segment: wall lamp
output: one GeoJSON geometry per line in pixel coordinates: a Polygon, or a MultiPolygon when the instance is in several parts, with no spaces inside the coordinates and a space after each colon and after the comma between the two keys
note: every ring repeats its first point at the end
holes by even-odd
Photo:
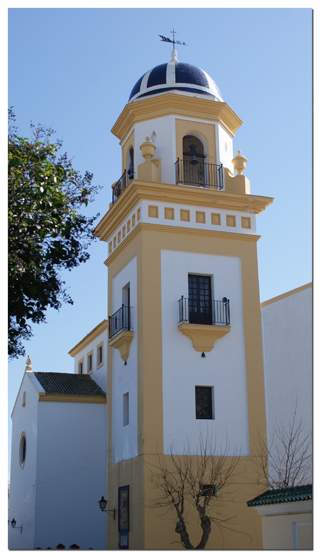
{"type": "Polygon", "coordinates": [[[100,500],[98,502],[99,507],[102,512],[108,512],[113,513],[113,520],[115,520],[116,516],[116,510],[115,508],[111,509],[107,509],[107,500],[102,496],[100,500]]]}
{"type": "Polygon", "coordinates": [[[22,524],[21,526],[17,526],[16,523],[16,521],[14,517],[9,523],[10,524],[12,528],[17,529],[19,529],[21,534],[22,534],[23,528],[22,524]]]}

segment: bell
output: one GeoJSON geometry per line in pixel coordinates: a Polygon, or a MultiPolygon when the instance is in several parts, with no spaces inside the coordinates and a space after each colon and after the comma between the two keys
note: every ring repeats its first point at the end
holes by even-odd
{"type": "Polygon", "coordinates": [[[190,164],[194,166],[198,164],[199,160],[198,162],[198,156],[197,158],[196,154],[193,153],[192,156],[190,163],[190,164]]]}

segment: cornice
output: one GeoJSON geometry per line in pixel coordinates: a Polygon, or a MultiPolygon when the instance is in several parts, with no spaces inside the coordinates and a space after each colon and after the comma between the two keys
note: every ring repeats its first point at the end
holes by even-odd
{"type": "Polygon", "coordinates": [[[113,230],[123,221],[130,210],[139,202],[143,200],[158,201],[187,205],[200,206],[250,212],[257,214],[264,210],[272,202],[274,198],[244,194],[239,194],[196,187],[160,183],[156,183],[137,181],[133,181],[127,188],[116,202],[103,217],[95,228],[95,235],[101,240],[106,241],[113,230]]]}
{"type": "Polygon", "coordinates": [[[106,395],[74,395],[58,393],[39,393],[39,401],[44,402],[54,402],[75,403],[106,404],[107,400],[106,395]]]}
{"type": "Polygon", "coordinates": [[[111,130],[113,134],[121,140],[128,134],[134,123],[172,114],[210,120],[217,120],[221,122],[232,135],[234,135],[243,122],[227,103],[219,101],[215,101],[202,98],[185,96],[180,94],[168,93],[164,93],[158,96],[145,98],[126,104],[111,130]]]}
{"type": "Polygon", "coordinates": [[[93,340],[101,333],[107,329],[108,327],[108,320],[105,319],[102,321],[95,327],[84,337],[72,348],[69,350],[68,354],[73,357],[75,356],[93,340]]]}

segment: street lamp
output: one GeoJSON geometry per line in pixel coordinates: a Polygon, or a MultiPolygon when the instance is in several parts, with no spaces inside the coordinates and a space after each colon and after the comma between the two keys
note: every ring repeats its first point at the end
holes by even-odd
{"type": "Polygon", "coordinates": [[[99,507],[102,513],[103,512],[109,512],[113,513],[113,518],[115,521],[116,514],[116,510],[115,508],[111,509],[107,509],[107,500],[106,500],[103,495],[100,500],[98,502],[99,507]]]}
{"type": "Polygon", "coordinates": [[[16,526],[16,521],[14,517],[9,523],[13,529],[19,529],[22,535],[23,528],[22,524],[21,526],[16,526]]]}

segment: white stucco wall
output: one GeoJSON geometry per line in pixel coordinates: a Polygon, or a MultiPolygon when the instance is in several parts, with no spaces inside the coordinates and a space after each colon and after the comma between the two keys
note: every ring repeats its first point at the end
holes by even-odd
{"type": "Polygon", "coordinates": [[[102,495],[107,499],[106,486],[106,406],[101,404],[50,402],[38,402],[38,445],[36,507],[36,515],[34,547],[55,548],[57,544],[61,543],[68,547],[74,543],[83,548],[106,549],[106,514],[101,512],[98,506],[98,501],[102,495]]]}
{"type": "Polygon", "coordinates": [[[17,526],[22,526],[22,531],[17,528],[13,529],[9,524],[9,549],[18,549],[33,548],[34,536],[36,488],[37,459],[38,441],[38,391],[34,385],[34,379],[27,373],[25,372],[12,414],[12,441],[10,487],[9,508],[8,517],[10,521],[14,518],[17,526]],[[26,458],[23,467],[19,464],[19,451],[20,439],[23,431],[26,436],[26,458]],[[22,407],[22,399],[24,391],[26,394],[26,405],[22,407]]]}
{"type": "Polygon", "coordinates": [[[177,159],[176,148],[176,121],[179,120],[208,123],[212,126],[212,134],[214,135],[216,144],[216,160],[233,171],[232,159],[233,157],[233,138],[221,124],[213,120],[183,117],[175,115],[170,115],[139,122],[134,124],[134,159],[135,169],[138,170],[138,165],[144,162],[140,149],[140,145],[144,142],[147,136],[151,138],[155,144],[157,149],[154,157],[161,159],[161,181],[165,183],[175,183],[175,169],[174,165],[177,159]]]}
{"type": "Polygon", "coordinates": [[[87,368],[87,356],[91,351],[93,355],[93,369],[90,374],[93,380],[106,392],[107,378],[107,361],[108,339],[108,330],[105,330],[99,335],[74,357],[74,372],[78,375],[78,366],[80,361],[83,361],[83,373],[86,374],[88,373],[87,368]],[[97,347],[102,344],[103,346],[103,361],[102,365],[98,366],[97,353],[97,347]]]}
{"type": "Polygon", "coordinates": [[[310,286],[297,292],[293,291],[291,295],[284,297],[262,306],[262,324],[264,355],[265,385],[268,435],[269,447],[271,445],[277,430],[288,431],[296,409],[296,424],[301,421],[305,433],[310,433],[312,429],[312,290],[310,286]]]}
{"type": "Polygon", "coordinates": [[[262,518],[263,546],[264,550],[309,550],[313,548],[313,508],[312,501],[299,501],[288,503],[266,505],[255,508],[262,518]]]}
{"type": "Polygon", "coordinates": [[[162,250],[161,257],[163,367],[164,452],[168,453],[172,450],[176,453],[192,453],[198,451],[200,437],[211,441],[216,454],[228,449],[230,453],[246,455],[249,450],[247,404],[242,297],[242,280],[240,258],[162,250]],[[184,336],[178,329],[178,300],[182,295],[188,298],[188,273],[213,274],[213,297],[219,301],[225,296],[230,299],[231,317],[231,331],[217,343],[211,352],[207,353],[205,358],[201,358],[201,354],[193,349],[190,339],[184,336]],[[214,386],[215,420],[195,420],[195,385],[214,386]]]}
{"type": "Polygon", "coordinates": [[[161,181],[165,183],[175,183],[175,177],[176,145],[175,116],[164,116],[162,117],[136,123],[134,126],[134,144],[135,169],[138,170],[138,165],[144,162],[140,149],[140,145],[145,141],[146,136],[150,136],[157,147],[155,157],[161,159],[161,181]]]}
{"type": "Polygon", "coordinates": [[[233,139],[232,137],[221,124],[217,123],[217,133],[216,137],[218,148],[217,146],[218,154],[218,158],[224,167],[228,168],[233,173],[233,166],[232,162],[233,156],[233,139]]]}
{"type": "Polygon", "coordinates": [[[137,260],[135,256],[112,280],[112,313],[118,310],[122,304],[122,288],[130,281],[130,288],[131,324],[134,332],[134,336],[131,344],[129,357],[127,361],[127,365],[124,364],[117,349],[112,348],[112,438],[113,462],[118,462],[127,459],[135,457],[138,451],[137,440],[137,354],[138,347],[137,317],[137,260]],[[123,395],[128,392],[129,394],[129,425],[123,426],[123,395]]]}

